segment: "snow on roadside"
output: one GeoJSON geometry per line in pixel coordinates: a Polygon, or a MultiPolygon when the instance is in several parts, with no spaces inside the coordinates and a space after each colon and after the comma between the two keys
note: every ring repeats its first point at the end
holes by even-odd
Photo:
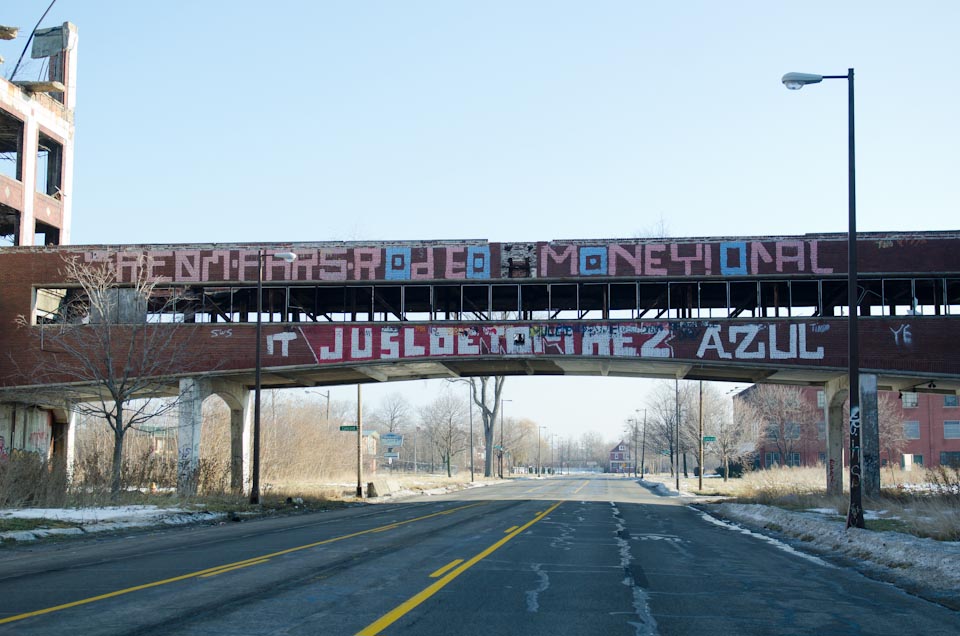
{"type": "Polygon", "coordinates": [[[162,508],[152,505],[142,506],[114,506],[90,508],[25,508],[0,510],[0,519],[14,518],[33,519],[44,519],[72,524],[74,527],[58,528],[34,528],[29,530],[0,532],[0,540],[29,541],[56,535],[74,535],[160,525],[179,525],[220,519],[225,514],[202,511],[193,511],[180,508],[162,508]]]}
{"type": "MultiPolygon", "coordinates": [[[[792,511],[760,504],[704,503],[696,506],[697,510],[723,519],[741,523],[751,528],[775,532],[794,540],[792,548],[828,557],[841,557],[886,580],[894,581],[916,591],[923,590],[956,609],[960,609],[960,542],[947,542],[890,531],[877,531],[845,527],[845,520],[833,510],[792,511]]],[[[644,480],[641,484],[659,495],[678,496],[677,491],[664,484],[644,480]]],[[[743,531],[733,523],[733,530],[743,531]]],[[[682,491],[680,495],[695,496],[682,491]]]]}
{"type": "Polygon", "coordinates": [[[886,579],[908,584],[909,588],[931,590],[935,596],[960,600],[960,542],[946,542],[890,531],[876,531],[845,527],[845,520],[832,519],[815,512],[790,511],[770,506],[751,504],[719,503],[700,507],[712,514],[760,528],[769,528],[794,539],[798,539],[805,550],[823,555],[844,557],[882,575],[886,579]]]}

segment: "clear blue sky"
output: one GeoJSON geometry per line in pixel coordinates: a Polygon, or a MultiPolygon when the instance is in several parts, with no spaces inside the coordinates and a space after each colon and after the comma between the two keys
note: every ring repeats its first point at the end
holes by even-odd
{"type": "MultiPolygon", "coordinates": [[[[956,229],[960,197],[957,63],[960,58],[958,2],[817,2],[457,1],[351,2],[170,0],[162,3],[59,0],[43,26],[73,21],[80,32],[73,243],[133,243],[472,238],[500,241],[627,237],[643,234],[663,220],[671,236],[775,235],[846,230],[846,82],[833,80],[795,92],[784,89],[779,78],[788,70],[837,75],[856,68],[858,220],[860,230],[956,229]]],[[[587,421],[613,436],[642,401],[642,381],[520,378],[508,380],[509,411],[571,433],[587,421]],[[580,382],[587,385],[586,406],[569,398],[580,382]]],[[[0,22],[30,31],[49,0],[19,0],[0,7],[0,22]]],[[[0,43],[7,77],[24,43],[22,39],[0,43]]],[[[382,389],[423,393],[419,385],[391,385],[382,389]]],[[[31,80],[40,70],[35,62],[19,77],[31,80]]]]}

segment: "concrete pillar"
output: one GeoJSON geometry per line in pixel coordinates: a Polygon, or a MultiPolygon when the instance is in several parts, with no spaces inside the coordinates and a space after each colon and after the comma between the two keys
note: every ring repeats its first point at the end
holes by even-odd
{"type": "Polygon", "coordinates": [[[826,425],[826,494],[839,496],[843,494],[843,474],[844,470],[843,455],[843,433],[845,429],[845,422],[843,407],[849,393],[848,388],[849,384],[847,376],[828,381],[825,385],[825,402],[824,413],[826,425]]]}
{"type": "Polygon", "coordinates": [[[209,391],[204,382],[193,378],[185,378],[180,381],[180,401],[179,406],[177,490],[179,496],[191,496],[196,494],[197,489],[202,419],[202,404],[209,391]]]}
{"type": "Polygon", "coordinates": [[[874,497],[880,495],[880,468],[879,423],[877,385],[877,376],[873,374],[860,374],[861,441],[862,475],[863,496],[874,497]]]}
{"type": "Polygon", "coordinates": [[[20,219],[19,235],[17,245],[28,246],[34,245],[35,231],[35,197],[37,181],[37,174],[39,139],[39,126],[35,117],[28,117],[24,122],[24,132],[22,162],[22,185],[24,194],[22,211],[20,219]]]}
{"type": "Polygon", "coordinates": [[[79,422],[79,413],[73,408],[69,408],[67,428],[65,438],[66,442],[65,457],[65,466],[67,482],[69,485],[73,483],[76,461],[76,433],[79,422]]]}
{"type": "Polygon", "coordinates": [[[231,439],[230,443],[231,453],[230,460],[231,482],[231,490],[236,493],[245,492],[246,477],[244,456],[246,433],[246,422],[245,413],[249,410],[244,408],[248,402],[248,391],[244,390],[240,402],[240,408],[230,408],[230,423],[231,439]]]}

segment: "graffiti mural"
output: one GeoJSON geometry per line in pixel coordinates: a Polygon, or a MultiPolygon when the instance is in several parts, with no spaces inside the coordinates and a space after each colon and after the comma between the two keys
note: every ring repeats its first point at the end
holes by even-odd
{"type": "MultiPolygon", "coordinates": [[[[840,237],[807,235],[802,237],[683,240],[641,240],[547,241],[526,244],[479,241],[376,243],[296,243],[264,247],[265,255],[291,251],[298,256],[293,263],[271,258],[265,259],[263,275],[266,282],[357,282],[361,281],[474,280],[589,277],[634,278],[732,277],[767,275],[839,275],[846,271],[846,241],[840,237]]],[[[250,246],[185,245],[168,247],[124,248],[87,248],[74,250],[88,263],[108,263],[125,283],[133,280],[140,271],[150,280],[184,283],[256,282],[259,250],[250,246]]],[[[871,240],[866,234],[858,243],[860,272],[891,271],[903,266],[912,271],[927,271],[936,264],[938,271],[960,270],[960,254],[952,237],[935,240],[871,240]]]]}
{"type": "Polygon", "coordinates": [[[822,259],[819,240],[780,240],[776,241],[730,241],[685,243],[659,242],[639,243],[612,243],[590,246],[586,245],[554,243],[541,245],[539,253],[540,277],[569,276],[725,276],[795,273],[832,274],[837,264],[834,256],[822,259]]]}
{"type": "Polygon", "coordinates": [[[579,323],[443,325],[312,325],[298,328],[317,363],[389,361],[429,358],[499,356],[569,356],[662,359],[685,358],[709,360],[780,361],[822,360],[825,346],[817,340],[827,333],[806,323],[782,324],[717,324],[706,322],[644,322],[626,321],[613,323],[579,323]]]}

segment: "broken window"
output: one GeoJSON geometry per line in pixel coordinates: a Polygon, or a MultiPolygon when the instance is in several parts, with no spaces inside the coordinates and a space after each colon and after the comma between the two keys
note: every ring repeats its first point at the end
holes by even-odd
{"type": "Polygon", "coordinates": [[[36,191],[59,199],[62,185],[62,173],[63,147],[61,143],[41,132],[38,139],[37,168],[37,174],[36,191]]]}
{"type": "Polygon", "coordinates": [[[5,111],[0,108],[0,175],[22,182],[22,163],[21,159],[24,123],[5,111]]]}

